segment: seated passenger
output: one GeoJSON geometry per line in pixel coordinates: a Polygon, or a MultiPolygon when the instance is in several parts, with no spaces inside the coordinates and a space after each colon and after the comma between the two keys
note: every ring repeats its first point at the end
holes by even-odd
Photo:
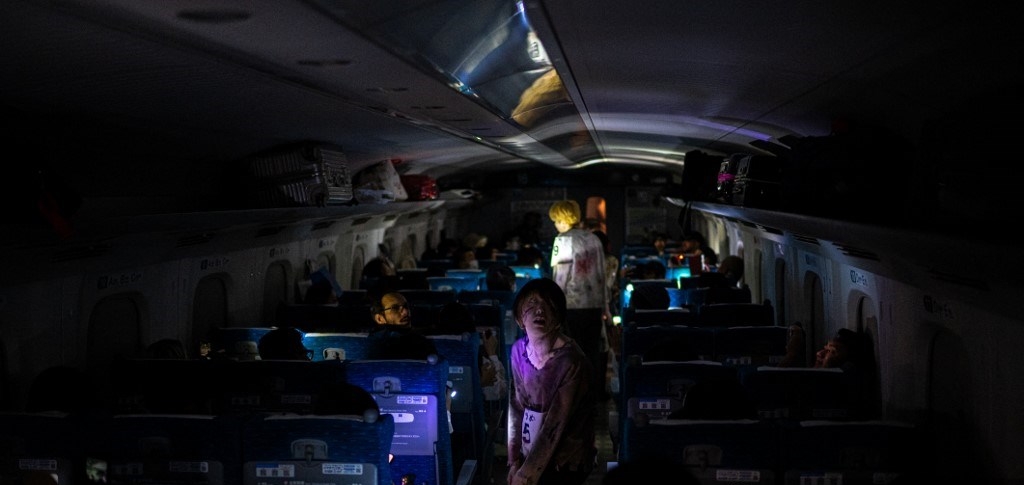
{"type": "Polygon", "coordinates": [[[669,308],[671,302],[670,297],[665,287],[655,284],[640,284],[635,286],[630,298],[630,306],[638,310],[664,310],[669,308]]]}
{"type": "Polygon", "coordinates": [[[722,259],[718,267],[718,273],[722,273],[724,275],[727,285],[731,287],[739,287],[742,282],[744,270],[744,262],[742,258],[734,255],[730,255],[722,259]]]}
{"type": "Polygon", "coordinates": [[[842,327],[815,355],[814,368],[839,368],[848,376],[851,387],[850,396],[858,402],[851,403],[856,417],[869,418],[877,416],[880,412],[880,402],[876,376],[873,349],[867,334],[842,327]]]}
{"type": "Polygon", "coordinates": [[[369,359],[405,359],[426,360],[432,355],[436,357],[438,353],[432,341],[417,330],[412,327],[412,316],[411,307],[404,295],[396,291],[391,291],[384,294],[379,300],[375,300],[371,309],[376,327],[369,335],[370,342],[369,359]]]}
{"type": "Polygon", "coordinates": [[[304,334],[299,330],[293,327],[276,327],[261,337],[258,343],[259,356],[261,360],[311,360],[312,352],[304,346],[303,341],[304,334]]]}
{"type": "Polygon", "coordinates": [[[330,276],[326,271],[322,270],[317,272],[312,273],[310,277],[311,284],[307,290],[303,299],[303,304],[318,305],[337,305],[340,294],[335,286],[336,282],[332,282],[333,276],[330,276]]]}
{"type": "Polygon", "coordinates": [[[815,362],[813,367],[818,368],[839,368],[848,369],[859,363],[863,336],[857,332],[849,329],[842,328],[815,354],[815,362]]]}
{"type": "Polygon", "coordinates": [[[145,354],[146,358],[165,359],[188,359],[187,351],[184,345],[180,340],[168,338],[159,340],[147,346],[145,354]]]}
{"type": "Polygon", "coordinates": [[[388,257],[382,253],[382,254],[370,260],[363,266],[361,274],[360,287],[366,289],[372,288],[380,282],[397,280],[397,270],[394,265],[388,257]]]}
{"type": "Polygon", "coordinates": [[[508,265],[493,265],[487,269],[485,282],[487,291],[516,291],[516,274],[508,265]]]}
{"type": "Polygon", "coordinates": [[[321,388],[314,405],[313,414],[326,415],[352,415],[363,416],[367,422],[375,422],[380,415],[380,410],[377,403],[369,392],[359,386],[343,381],[325,383],[321,388]]]}
{"type": "Polygon", "coordinates": [[[700,232],[692,231],[685,234],[682,239],[681,250],[684,255],[689,256],[696,255],[703,256],[703,262],[706,267],[713,267],[718,265],[718,258],[716,252],[708,246],[704,237],[700,232]]]}
{"type": "Polygon", "coordinates": [[[516,252],[517,257],[515,265],[520,266],[527,266],[544,268],[547,264],[547,262],[544,254],[537,246],[524,246],[516,252]]]}
{"type": "Polygon", "coordinates": [[[460,246],[454,253],[452,258],[455,269],[477,269],[479,266],[476,256],[476,249],[468,246],[460,246]]]}
{"type": "Polygon", "coordinates": [[[797,322],[788,327],[786,348],[785,346],[786,354],[780,362],[775,365],[779,367],[805,367],[805,336],[801,324],[797,322]]]}
{"type": "Polygon", "coordinates": [[[666,266],[661,262],[657,260],[650,260],[638,265],[626,268],[625,273],[625,277],[630,280],[646,280],[665,279],[667,272],[666,266]]]}
{"type": "Polygon", "coordinates": [[[320,282],[322,283],[313,283],[307,290],[303,303],[310,305],[324,305],[337,304],[337,297],[334,293],[333,289],[329,283],[320,282]]]}

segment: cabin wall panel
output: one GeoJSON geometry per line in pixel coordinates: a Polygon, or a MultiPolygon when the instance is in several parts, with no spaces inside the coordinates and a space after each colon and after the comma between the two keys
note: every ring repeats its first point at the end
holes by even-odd
{"type": "Polygon", "coordinates": [[[0,341],[4,351],[0,356],[7,358],[0,369],[6,369],[9,374],[2,377],[9,382],[10,395],[1,397],[0,404],[15,410],[22,409],[32,379],[43,369],[83,355],[65,351],[65,349],[77,349],[77,344],[65,347],[65,343],[76,342],[74,334],[77,329],[77,293],[66,295],[64,289],[69,286],[76,290],[80,290],[79,279],[69,277],[64,279],[50,279],[4,288],[0,296],[0,341]],[[53,302],[49,304],[23,305],[19,302],[53,302]]]}
{"type": "Polygon", "coordinates": [[[354,235],[349,229],[337,235],[336,243],[334,248],[336,265],[336,271],[335,276],[343,290],[348,290],[357,289],[352,284],[352,275],[356,272],[353,263],[354,235]]]}
{"type": "Polygon", "coordinates": [[[183,296],[180,278],[181,268],[179,260],[153,262],[152,264],[106,270],[101,268],[84,275],[82,282],[81,300],[83,304],[91,306],[83,310],[81,323],[86,324],[92,321],[95,305],[107,298],[122,294],[138,294],[139,309],[143,312],[140,316],[140,337],[143,345],[162,338],[176,338],[185,341],[184,324],[190,320],[181,303],[183,296]]]}
{"type": "Polygon", "coordinates": [[[914,420],[922,418],[928,409],[927,397],[930,367],[930,342],[934,334],[934,319],[923,313],[921,304],[924,294],[912,286],[887,278],[876,276],[875,280],[878,293],[878,332],[876,352],[880,368],[880,390],[886,407],[882,410],[889,418],[914,420]]]}
{"type": "MultiPolygon", "coordinates": [[[[266,276],[265,270],[274,262],[281,260],[287,260],[291,269],[305,264],[305,260],[301,258],[302,252],[300,242],[287,243],[277,242],[266,245],[260,245],[248,250],[235,251],[227,254],[235,275],[228,289],[228,325],[232,327],[241,327],[262,326],[266,317],[262,314],[264,307],[263,299],[266,276]]],[[[289,280],[294,281],[294,275],[289,275],[289,280]]]]}

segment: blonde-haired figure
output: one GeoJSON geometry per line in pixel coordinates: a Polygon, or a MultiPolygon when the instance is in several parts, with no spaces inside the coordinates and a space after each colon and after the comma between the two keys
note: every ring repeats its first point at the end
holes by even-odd
{"type": "Polygon", "coordinates": [[[580,227],[581,211],[579,204],[574,200],[561,200],[552,204],[549,209],[549,216],[559,233],[554,239],[551,255],[552,278],[565,293],[567,302],[566,333],[579,343],[591,364],[593,372],[593,387],[599,392],[605,389],[607,358],[604,329],[606,319],[609,318],[606,287],[604,246],[600,238],[591,231],[580,227]]]}

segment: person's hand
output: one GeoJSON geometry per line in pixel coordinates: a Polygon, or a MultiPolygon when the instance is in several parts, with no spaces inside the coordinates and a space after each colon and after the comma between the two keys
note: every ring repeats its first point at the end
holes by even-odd
{"type": "Polygon", "coordinates": [[[486,331],[484,335],[482,344],[486,354],[486,357],[497,355],[498,341],[497,337],[495,333],[490,331],[486,331]]]}
{"type": "Polygon", "coordinates": [[[491,361],[488,359],[483,361],[481,368],[481,385],[485,387],[492,385],[497,381],[496,377],[497,375],[495,367],[491,361]]]}

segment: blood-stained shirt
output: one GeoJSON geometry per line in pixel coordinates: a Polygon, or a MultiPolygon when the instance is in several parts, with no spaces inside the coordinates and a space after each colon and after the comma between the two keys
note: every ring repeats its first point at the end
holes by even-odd
{"type": "Polygon", "coordinates": [[[534,484],[549,465],[572,469],[592,461],[595,454],[594,410],[595,398],[592,392],[590,364],[579,345],[570,338],[564,346],[557,348],[542,369],[537,369],[527,356],[528,337],[522,337],[513,344],[510,357],[514,390],[509,399],[508,434],[508,459],[510,467],[517,467],[517,482],[534,484]]]}
{"type": "Polygon", "coordinates": [[[551,253],[552,278],[562,289],[566,296],[568,309],[600,308],[606,310],[605,259],[604,250],[600,238],[587,229],[573,228],[555,237],[551,253]]]}

